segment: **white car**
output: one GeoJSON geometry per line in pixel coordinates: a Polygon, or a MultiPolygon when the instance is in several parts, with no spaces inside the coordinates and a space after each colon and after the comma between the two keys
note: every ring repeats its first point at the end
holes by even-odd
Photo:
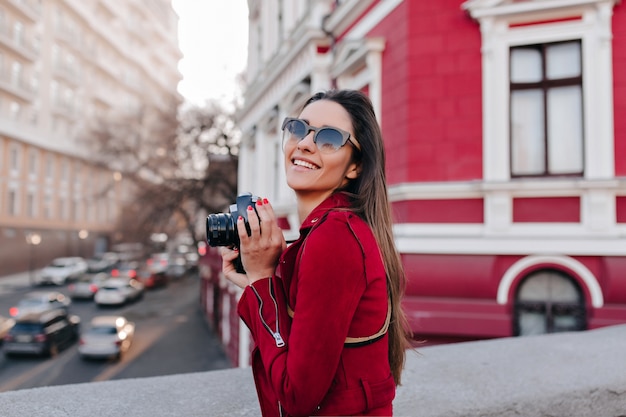
{"type": "Polygon", "coordinates": [[[106,273],[98,273],[93,275],[89,274],[84,275],[75,282],[70,284],[68,287],[68,294],[71,299],[79,299],[92,300],[99,288],[110,276],[106,273]]]}
{"type": "Polygon", "coordinates": [[[134,279],[116,278],[110,278],[103,282],[94,297],[94,302],[99,306],[104,306],[121,305],[138,300],[143,296],[145,287],[144,284],[139,281],[134,279]]]}
{"type": "Polygon", "coordinates": [[[84,332],[80,338],[78,351],[81,358],[105,358],[114,357],[118,360],[123,353],[129,349],[133,340],[135,328],[135,323],[128,321],[124,316],[96,316],[91,321],[90,327],[84,332]]]}
{"type": "Polygon", "coordinates": [[[12,318],[10,318],[0,315],[0,339],[3,339],[9,332],[13,327],[15,324],[15,320],[12,318]]]}
{"type": "Polygon", "coordinates": [[[24,295],[22,299],[14,306],[9,309],[10,316],[17,319],[22,317],[30,313],[37,313],[50,310],[58,309],[62,309],[67,312],[72,301],[62,293],[55,291],[34,291],[24,295]]]}
{"type": "Polygon", "coordinates": [[[82,275],[88,271],[88,263],[81,257],[63,257],[54,259],[51,263],[42,269],[34,278],[34,284],[40,285],[47,284],[64,285],[68,281],[77,279],[82,275]]]}

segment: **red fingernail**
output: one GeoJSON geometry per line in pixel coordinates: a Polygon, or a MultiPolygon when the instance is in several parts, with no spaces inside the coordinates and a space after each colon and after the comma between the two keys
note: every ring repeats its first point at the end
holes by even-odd
{"type": "Polygon", "coordinates": [[[263,200],[264,204],[268,204],[269,203],[267,198],[264,198],[263,200]]]}
{"type": "Polygon", "coordinates": [[[248,211],[252,211],[253,209],[251,205],[250,204],[247,208],[248,211]]]}
{"type": "Polygon", "coordinates": [[[258,199],[256,203],[257,206],[261,206],[263,205],[263,201],[262,199],[258,199]]]}
{"type": "Polygon", "coordinates": [[[243,220],[243,217],[242,216],[238,216],[238,220],[243,220]]]}

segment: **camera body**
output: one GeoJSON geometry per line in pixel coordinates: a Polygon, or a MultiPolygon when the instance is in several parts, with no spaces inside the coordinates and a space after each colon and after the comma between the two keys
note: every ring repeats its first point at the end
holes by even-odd
{"type": "Polygon", "coordinates": [[[259,198],[249,193],[245,193],[237,196],[236,203],[230,206],[230,213],[226,213],[210,214],[206,220],[206,230],[207,242],[211,247],[222,246],[239,247],[239,239],[237,227],[237,220],[239,216],[243,217],[248,235],[251,233],[248,225],[247,208],[251,205],[256,211],[256,202],[259,198]]]}

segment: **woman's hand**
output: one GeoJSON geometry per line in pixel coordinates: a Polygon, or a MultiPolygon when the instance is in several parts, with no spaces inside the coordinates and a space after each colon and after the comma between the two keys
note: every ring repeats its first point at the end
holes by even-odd
{"type": "Polygon", "coordinates": [[[286,247],[286,243],[282,231],[278,225],[273,209],[267,199],[261,199],[259,198],[256,203],[256,213],[253,207],[248,207],[247,212],[250,231],[250,237],[247,233],[244,221],[241,217],[237,220],[237,227],[240,241],[239,250],[244,268],[250,284],[262,278],[268,277],[274,274],[280,255],[286,247]]]}
{"type": "Polygon", "coordinates": [[[236,285],[241,288],[245,288],[250,283],[246,274],[241,273],[237,272],[234,262],[239,255],[239,250],[226,247],[220,247],[220,253],[222,257],[222,270],[225,277],[230,281],[236,285]]]}

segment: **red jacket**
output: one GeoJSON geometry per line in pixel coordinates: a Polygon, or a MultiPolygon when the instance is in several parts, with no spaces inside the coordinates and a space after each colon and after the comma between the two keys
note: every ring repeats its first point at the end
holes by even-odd
{"type": "Polygon", "coordinates": [[[355,214],[341,209],[350,206],[345,194],[335,194],[314,209],[300,227],[300,237],[282,253],[274,276],[256,282],[245,289],[238,305],[238,312],[250,330],[256,345],[252,354],[252,367],[263,416],[356,415],[392,415],[392,403],[396,388],[388,361],[388,336],[384,330],[389,311],[384,264],[378,246],[369,226],[355,214]],[[368,342],[362,338],[382,333],[368,342]]]}

